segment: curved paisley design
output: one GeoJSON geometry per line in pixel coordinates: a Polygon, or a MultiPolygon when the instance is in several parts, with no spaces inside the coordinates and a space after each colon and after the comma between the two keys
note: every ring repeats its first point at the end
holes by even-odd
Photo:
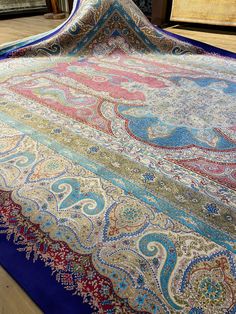
{"type": "Polygon", "coordinates": [[[0,136],[0,156],[4,154],[10,153],[12,151],[17,148],[22,140],[23,140],[24,136],[20,135],[16,136],[5,136],[1,137],[2,135],[1,133],[0,136]]]}
{"type": "Polygon", "coordinates": [[[235,313],[236,305],[235,295],[236,291],[236,267],[233,255],[228,251],[220,251],[207,256],[201,256],[192,260],[183,271],[182,279],[180,285],[180,298],[187,300],[196,308],[201,308],[203,313],[235,313]]]}
{"type": "Polygon", "coordinates": [[[48,48],[41,48],[37,49],[40,51],[40,50],[44,52],[46,53],[44,54],[53,55],[57,55],[61,52],[61,48],[58,44],[54,44],[48,48]]]}
{"type": "Polygon", "coordinates": [[[170,279],[172,273],[175,267],[177,260],[177,255],[174,243],[164,234],[150,233],[142,237],[139,242],[139,248],[143,255],[150,257],[155,257],[158,252],[157,247],[153,246],[152,243],[155,242],[162,245],[165,248],[167,256],[163,267],[161,271],[160,280],[163,295],[170,305],[176,310],[181,310],[181,307],[174,302],[170,296],[168,286],[170,279]]]}
{"type": "Polygon", "coordinates": [[[112,241],[120,239],[124,237],[131,237],[140,234],[146,229],[149,224],[149,221],[155,216],[149,208],[144,209],[142,204],[135,204],[135,207],[130,201],[126,200],[126,201],[119,204],[113,204],[107,211],[105,215],[105,222],[104,231],[103,235],[104,241],[112,241]]]}
{"type": "Polygon", "coordinates": [[[5,233],[29,255],[40,259],[56,273],[56,277],[69,291],[81,296],[100,313],[157,314],[227,314],[236,313],[235,297],[236,293],[234,257],[229,251],[235,251],[235,187],[236,128],[235,105],[236,88],[235,79],[235,62],[229,58],[220,58],[188,42],[178,40],[153,26],[131,0],[75,0],[72,16],[58,28],[42,35],[0,48],[0,69],[0,233],[5,233]],[[7,60],[10,55],[15,57],[7,60]]]}
{"type": "Polygon", "coordinates": [[[80,191],[80,184],[78,180],[74,178],[63,178],[53,183],[51,188],[53,192],[61,194],[62,200],[59,206],[59,209],[64,210],[73,206],[78,203],[83,203],[82,210],[88,215],[96,215],[100,213],[104,208],[105,204],[103,196],[97,194],[92,192],[82,193],[80,191]]]}
{"type": "Polygon", "coordinates": [[[27,181],[32,182],[37,182],[45,180],[49,180],[57,177],[65,173],[69,166],[69,162],[61,158],[58,158],[53,157],[49,158],[45,158],[34,164],[31,171],[27,177],[27,181]]]}
{"type": "Polygon", "coordinates": [[[35,159],[36,155],[28,151],[24,151],[26,152],[19,152],[6,157],[0,159],[0,163],[4,163],[15,159],[20,159],[16,161],[16,166],[21,167],[27,167],[33,163],[35,159]]]}

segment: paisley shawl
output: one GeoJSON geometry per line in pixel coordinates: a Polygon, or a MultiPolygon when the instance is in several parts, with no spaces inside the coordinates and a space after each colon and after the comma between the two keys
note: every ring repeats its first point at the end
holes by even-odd
{"type": "Polygon", "coordinates": [[[23,249],[28,254],[45,262],[65,288],[80,295],[100,313],[168,313],[211,314],[236,312],[235,250],[236,191],[236,102],[235,55],[203,44],[180,39],[153,27],[131,0],[85,0],[75,2],[73,12],[67,21],[55,30],[3,46],[0,50],[0,213],[0,230],[23,249]]]}

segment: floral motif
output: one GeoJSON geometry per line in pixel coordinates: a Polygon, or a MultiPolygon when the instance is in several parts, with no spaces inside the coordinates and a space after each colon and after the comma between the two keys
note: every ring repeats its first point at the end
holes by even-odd
{"type": "Polygon", "coordinates": [[[200,257],[193,260],[185,270],[183,276],[180,290],[183,298],[188,298],[190,304],[193,304],[194,306],[190,313],[200,311],[204,313],[211,313],[213,307],[215,312],[221,313],[225,313],[225,309],[229,314],[235,307],[236,276],[235,267],[232,255],[227,251],[221,251],[206,257],[200,257]]]}
{"type": "Polygon", "coordinates": [[[204,207],[206,211],[209,215],[214,215],[212,216],[217,215],[219,214],[219,210],[216,205],[217,204],[212,203],[210,204],[206,204],[206,206],[204,207]]]}
{"type": "Polygon", "coordinates": [[[189,312],[189,314],[204,314],[204,312],[201,308],[197,308],[196,307],[192,308],[189,312]]]}
{"type": "Polygon", "coordinates": [[[152,173],[146,172],[148,173],[143,174],[144,181],[147,182],[153,182],[155,178],[155,175],[152,173]]]}

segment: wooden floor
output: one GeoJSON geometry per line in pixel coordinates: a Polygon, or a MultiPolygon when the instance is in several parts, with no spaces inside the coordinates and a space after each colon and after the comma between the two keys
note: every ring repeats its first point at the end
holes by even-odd
{"type": "Polygon", "coordinates": [[[34,303],[20,287],[6,272],[1,266],[0,269],[0,314],[43,314],[34,303]]]}
{"type": "Polygon", "coordinates": [[[225,31],[221,29],[219,30],[210,28],[206,29],[202,27],[197,27],[199,28],[188,26],[180,25],[176,25],[171,27],[166,28],[166,30],[175,34],[183,36],[215,46],[223,49],[231,51],[236,53],[236,30],[225,31]]]}
{"type": "MultiPolygon", "coordinates": [[[[25,293],[10,276],[6,273],[4,269],[0,267],[0,314],[37,314],[41,312],[25,293]]],[[[27,37],[33,35],[48,31],[56,27],[64,21],[47,20],[42,16],[35,16],[33,17],[27,17],[8,20],[0,20],[0,44],[2,44],[27,37]]],[[[213,31],[209,30],[205,31],[198,29],[185,28],[177,26],[167,28],[168,31],[213,45],[225,49],[236,52],[236,36],[232,33],[221,31],[213,31]]]]}
{"type": "Polygon", "coordinates": [[[65,20],[52,20],[46,19],[42,16],[38,15],[40,16],[25,17],[10,19],[4,19],[0,20],[0,45],[9,42],[25,38],[26,37],[42,33],[51,30],[61,24],[65,20]]]}

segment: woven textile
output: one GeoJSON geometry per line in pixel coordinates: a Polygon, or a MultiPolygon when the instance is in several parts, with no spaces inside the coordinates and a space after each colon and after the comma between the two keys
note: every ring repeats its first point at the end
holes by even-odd
{"type": "Polygon", "coordinates": [[[65,288],[80,295],[100,313],[181,313],[197,314],[236,313],[235,253],[236,125],[236,90],[235,75],[236,65],[234,59],[220,56],[214,48],[177,39],[152,26],[131,0],[86,0],[76,2],[71,16],[63,26],[54,31],[2,47],[0,69],[0,213],[1,231],[14,238],[28,256],[32,253],[50,268],[65,288]]]}

